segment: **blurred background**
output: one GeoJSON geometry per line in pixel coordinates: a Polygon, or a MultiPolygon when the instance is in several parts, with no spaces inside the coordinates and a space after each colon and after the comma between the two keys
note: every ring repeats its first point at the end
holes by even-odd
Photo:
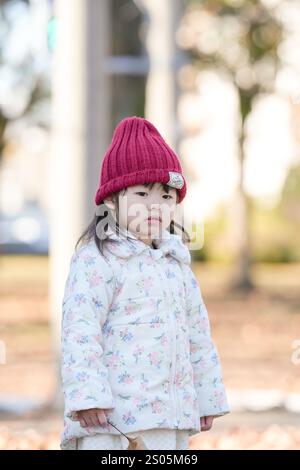
{"type": "Polygon", "coordinates": [[[62,400],[59,377],[61,301],[71,255],[76,241],[94,213],[94,199],[102,158],[119,121],[128,115],[138,115],[150,120],[179,155],[188,184],[187,196],[183,202],[185,213],[204,222],[204,241],[202,249],[192,250],[193,264],[210,317],[214,339],[221,357],[231,414],[216,420],[211,432],[199,433],[190,440],[190,449],[300,449],[300,145],[300,2],[295,0],[0,0],[0,359],[0,449],[58,449],[62,424],[62,400]]]}

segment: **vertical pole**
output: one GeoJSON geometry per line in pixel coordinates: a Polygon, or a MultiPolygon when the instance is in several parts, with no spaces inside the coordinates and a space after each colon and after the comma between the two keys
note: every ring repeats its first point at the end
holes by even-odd
{"type": "Polygon", "coordinates": [[[55,0],[54,11],[57,21],[57,43],[53,54],[52,75],[52,143],[50,167],[51,179],[50,199],[51,203],[50,224],[50,307],[55,366],[60,367],[60,332],[63,291],[68,272],[70,259],[77,240],[81,232],[95,212],[94,198],[98,181],[101,160],[109,141],[111,117],[111,98],[110,81],[103,65],[110,51],[110,0],[55,0]]]}

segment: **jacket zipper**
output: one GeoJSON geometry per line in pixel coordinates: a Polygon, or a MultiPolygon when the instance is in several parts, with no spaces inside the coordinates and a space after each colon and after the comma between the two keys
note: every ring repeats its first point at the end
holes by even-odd
{"type": "MultiPolygon", "coordinates": [[[[178,425],[177,412],[177,405],[176,394],[174,385],[174,381],[176,369],[176,329],[174,324],[174,320],[172,315],[169,311],[169,315],[171,319],[173,332],[173,344],[172,349],[173,351],[172,366],[171,383],[170,383],[173,402],[174,406],[175,414],[174,423],[177,429],[178,425]]],[[[170,296],[169,295],[169,289],[166,281],[167,281],[163,266],[161,266],[159,259],[157,263],[160,267],[160,269],[162,273],[164,286],[166,291],[169,302],[169,306],[171,306],[172,305],[170,296]]]]}

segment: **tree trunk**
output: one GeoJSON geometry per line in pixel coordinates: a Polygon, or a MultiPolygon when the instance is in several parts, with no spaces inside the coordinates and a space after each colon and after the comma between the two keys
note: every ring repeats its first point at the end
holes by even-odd
{"type": "Polygon", "coordinates": [[[52,144],[50,167],[51,178],[50,249],[50,306],[54,359],[58,382],[53,399],[53,407],[58,408],[62,401],[60,382],[60,347],[62,302],[64,286],[67,278],[70,261],[76,242],[84,228],[95,213],[94,198],[98,182],[101,159],[109,142],[111,127],[110,79],[105,69],[105,63],[110,47],[110,0],[56,0],[54,13],[58,20],[57,44],[53,56],[52,81],[52,144]]]}
{"type": "Polygon", "coordinates": [[[233,237],[232,244],[235,251],[235,256],[233,272],[230,289],[234,291],[251,291],[254,287],[251,277],[250,269],[251,265],[250,250],[250,214],[249,199],[246,194],[244,188],[244,151],[245,129],[244,120],[241,126],[241,133],[239,141],[239,150],[240,154],[239,163],[239,180],[233,202],[230,208],[231,214],[230,220],[232,225],[230,231],[233,237]]]}

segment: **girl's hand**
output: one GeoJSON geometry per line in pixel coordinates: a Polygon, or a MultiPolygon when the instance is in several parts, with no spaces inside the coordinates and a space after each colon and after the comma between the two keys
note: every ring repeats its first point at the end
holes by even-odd
{"type": "Polygon", "coordinates": [[[214,417],[215,416],[205,416],[200,418],[201,430],[202,431],[207,431],[211,429],[214,417]]]}
{"type": "Polygon", "coordinates": [[[103,409],[93,408],[92,409],[82,410],[78,411],[77,414],[79,418],[80,424],[82,427],[93,426],[108,426],[107,420],[103,409]]]}

